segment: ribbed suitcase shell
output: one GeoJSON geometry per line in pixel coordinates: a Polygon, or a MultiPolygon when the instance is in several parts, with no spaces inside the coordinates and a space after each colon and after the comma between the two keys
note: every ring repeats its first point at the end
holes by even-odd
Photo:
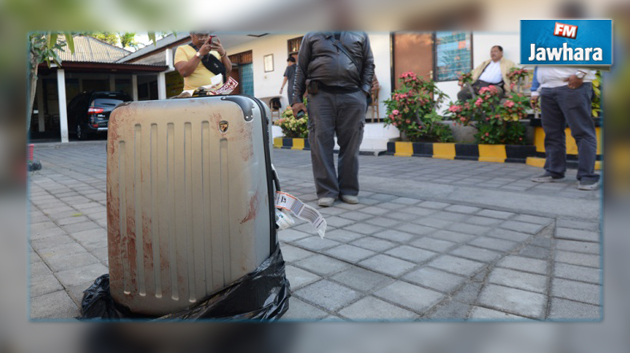
{"type": "Polygon", "coordinates": [[[270,156],[264,122],[267,108],[254,99],[240,96],[134,102],[118,107],[111,115],[108,134],[107,183],[108,241],[111,295],[116,302],[128,306],[133,312],[155,315],[170,313],[188,307],[253,270],[269,256],[275,236],[270,175],[270,156]],[[227,130],[221,131],[227,122],[227,130]]]}

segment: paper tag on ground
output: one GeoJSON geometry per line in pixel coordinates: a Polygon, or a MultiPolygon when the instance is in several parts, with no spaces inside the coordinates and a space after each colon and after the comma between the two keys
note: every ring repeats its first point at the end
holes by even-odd
{"type": "Polygon", "coordinates": [[[275,204],[277,208],[283,209],[288,211],[296,217],[308,222],[315,228],[322,239],[324,238],[327,225],[327,223],[323,216],[314,208],[305,204],[295,196],[277,190],[275,204]]]}

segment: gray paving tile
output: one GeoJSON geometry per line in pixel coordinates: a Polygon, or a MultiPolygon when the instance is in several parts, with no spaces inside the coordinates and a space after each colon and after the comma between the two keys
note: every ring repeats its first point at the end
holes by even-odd
{"type": "Polygon", "coordinates": [[[344,227],[351,224],[356,223],[356,221],[334,216],[330,217],[326,217],[326,219],[327,225],[332,227],[339,228],[344,227]]]}
{"type": "Polygon", "coordinates": [[[532,235],[513,231],[505,229],[499,228],[494,228],[486,234],[487,236],[501,239],[518,242],[523,242],[532,237],[532,235]]]}
{"type": "Polygon", "coordinates": [[[466,224],[467,223],[484,226],[492,226],[497,225],[502,222],[502,220],[494,218],[485,217],[479,216],[473,216],[465,220],[466,224]]]}
{"type": "Polygon", "coordinates": [[[357,267],[351,267],[333,276],[330,278],[344,285],[359,291],[366,292],[371,292],[379,289],[393,282],[394,280],[383,275],[357,267]]]}
{"type": "Polygon", "coordinates": [[[286,229],[278,232],[278,238],[280,241],[289,242],[293,242],[304,238],[313,236],[314,235],[292,229],[286,229]]]}
{"type": "Polygon", "coordinates": [[[347,229],[336,229],[326,233],[326,239],[337,241],[341,243],[346,243],[365,237],[365,235],[358,233],[346,230],[347,229]]]}
{"type": "Polygon", "coordinates": [[[510,220],[505,222],[500,225],[501,228],[529,234],[536,234],[540,232],[540,231],[546,226],[532,223],[521,222],[515,221],[510,220]]]}
{"type": "Polygon", "coordinates": [[[551,309],[548,319],[553,320],[602,320],[602,311],[600,306],[598,306],[582,303],[567,300],[558,298],[553,298],[551,302],[551,309]]]}
{"type": "Polygon", "coordinates": [[[365,237],[358,240],[352,242],[349,244],[370,250],[380,252],[390,249],[398,245],[392,242],[377,238],[371,237],[365,237]]]}
{"type": "Polygon", "coordinates": [[[399,204],[400,203],[387,202],[386,202],[379,204],[378,207],[384,208],[397,212],[407,207],[407,206],[399,204]]]}
{"type": "Polygon", "coordinates": [[[419,216],[417,215],[399,211],[395,211],[388,214],[387,213],[387,218],[389,218],[397,220],[401,222],[412,222],[413,220],[417,220],[419,216]]]}
{"type": "Polygon", "coordinates": [[[384,230],[385,228],[372,225],[363,223],[357,223],[343,228],[347,230],[362,234],[369,235],[373,234],[380,231],[384,230]]]}
{"type": "Polygon", "coordinates": [[[553,248],[555,240],[548,236],[538,235],[540,236],[536,236],[531,240],[530,244],[532,245],[549,248],[553,248]]]}
{"type": "Polygon", "coordinates": [[[548,266],[547,261],[536,259],[529,258],[513,255],[509,255],[502,259],[497,263],[497,266],[507,268],[528,272],[546,275],[548,266]]]}
{"type": "Polygon", "coordinates": [[[440,211],[430,216],[440,219],[452,222],[460,222],[465,221],[468,217],[469,219],[470,215],[444,211],[440,211]]]}
{"type": "Polygon", "coordinates": [[[99,225],[94,222],[90,221],[79,223],[78,223],[65,226],[62,226],[62,230],[63,229],[70,234],[74,234],[73,233],[92,229],[101,228],[99,225]]]}
{"type": "Polygon", "coordinates": [[[107,247],[104,247],[96,249],[90,251],[91,254],[96,257],[100,261],[107,266],[108,266],[108,249],[107,247]]]}
{"type": "Polygon", "coordinates": [[[555,237],[559,239],[573,240],[589,242],[600,242],[600,235],[599,231],[593,231],[581,230],[566,228],[557,228],[556,231],[555,237]]]}
{"type": "Polygon", "coordinates": [[[526,318],[520,316],[514,315],[499,311],[481,307],[474,307],[471,312],[470,319],[475,320],[522,320],[526,318]]]}
{"type": "Polygon", "coordinates": [[[350,264],[334,259],[330,257],[319,254],[296,262],[295,261],[294,265],[306,270],[323,276],[332,274],[340,271],[350,266],[350,264]]]}
{"type": "Polygon", "coordinates": [[[433,233],[429,235],[431,238],[459,243],[467,242],[475,238],[475,236],[467,234],[443,230],[438,231],[433,233]]]}
{"type": "Polygon", "coordinates": [[[430,216],[428,217],[420,218],[416,220],[412,221],[412,223],[418,224],[424,226],[433,227],[431,228],[441,229],[445,228],[451,224],[452,224],[452,222],[435,218],[434,218],[430,216]]]}
{"type": "Polygon", "coordinates": [[[468,304],[455,301],[450,301],[440,307],[427,317],[434,320],[465,320],[468,312],[470,309],[470,305],[468,304]]]}
{"type": "Polygon", "coordinates": [[[465,245],[451,251],[450,250],[450,254],[461,257],[486,263],[491,262],[497,259],[501,256],[501,253],[485,249],[472,246],[465,245]]]}
{"type": "Polygon", "coordinates": [[[417,199],[402,197],[399,197],[390,201],[394,203],[399,203],[405,205],[414,205],[422,201],[418,199],[417,199]]]}
{"type": "Polygon", "coordinates": [[[556,263],[554,269],[554,276],[558,278],[568,279],[578,281],[587,282],[595,284],[601,284],[601,270],[594,268],[578,266],[561,263],[556,263]]]}
{"type": "Polygon", "coordinates": [[[558,219],[556,225],[557,227],[562,228],[567,228],[598,232],[600,229],[600,223],[596,222],[590,222],[571,220],[562,219],[558,219]]]}
{"type": "MultiPolygon", "coordinates": [[[[29,266],[29,272],[28,277],[31,281],[32,280],[38,277],[43,276],[52,275],[52,271],[50,269],[44,262],[40,260],[40,261],[31,262],[29,266]]],[[[39,258],[38,255],[37,258],[39,258]]]]}
{"type": "Polygon", "coordinates": [[[442,271],[427,267],[422,268],[409,273],[402,277],[404,280],[441,292],[448,293],[452,292],[464,283],[465,278],[442,271]]]}
{"type": "Polygon", "coordinates": [[[45,257],[47,263],[53,271],[57,272],[66,270],[74,268],[78,268],[89,265],[93,264],[100,263],[100,261],[90,253],[85,250],[68,255],[63,253],[59,253],[49,256],[45,257]]]}
{"type": "Polygon", "coordinates": [[[340,217],[352,220],[356,222],[361,221],[372,218],[375,216],[373,215],[358,211],[354,211],[350,212],[347,212],[341,215],[340,216],[340,217]]]}
{"type": "Polygon", "coordinates": [[[560,251],[556,251],[555,261],[559,262],[582,266],[598,268],[600,267],[600,257],[597,255],[586,254],[570,252],[560,251]]]}
{"type": "Polygon", "coordinates": [[[410,320],[416,317],[417,314],[373,297],[365,297],[343,309],[339,311],[339,314],[349,319],[356,320],[384,321],[399,320],[410,320]]]}
{"type": "Polygon", "coordinates": [[[453,297],[453,300],[470,304],[476,303],[478,297],[483,284],[479,282],[471,282],[467,283],[459,290],[458,290],[453,297]]]}
{"type": "Polygon", "coordinates": [[[365,221],[364,222],[365,224],[377,226],[381,227],[390,228],[396,227],[404,222],[401,222],[401,221],[389,218],[383,217],[375,217],[377,218],[372,218],[365,221]]]}
{"type": "Polygon", "coordinates": [[[505,286],[536,292],[544,294],[547,288],[547,277],[540,275],[507,269],[495,268],[491,273],[488,279],[490,283],[499,284],[505,286]]]}
{"type": "MultiPolygon", "coordinates": [[[[58,227],[50,222],[53,225],[47,227],[43,229],[35,230],[31,229],[29,234],[29,238],[32,240],[36,240],[41,239],[52,236],[59,235],[63,235],[67,234],[64,230],[59,227],[58,227]]],[[[47,222],[43,222],[45,223],[49,223],[47,222]]],[[[38,224],[44,224],[40,223],[38,224]]]]}
{"type": "Polygon", "coordinates": [[[388,229],[374,234],[372,235],[375,237],[396,242],[405,243],[417,237],[412,234],[392,229],[388,229]]]}
{"type": "Polygon", "coordinates": [[[400,209],[400,212],[402,212],[416,216],[416,220],[419,217],[424,217],[429,216],[437,212],[436,210],[432,209],[417,207],[406,207],[408,208],[404,208],[400,209]]]}
{"type": "Polygon", "coordinates": [[[554,278],[552,282],[552,296],[586,303],[596,305],[600,305],[601,301],[601,287],[598,285],[584,283],[556,278],[554,278]]]}
{"type": "Polygon", "coordinates": [[[57,219],[57,224],[61,226],[69,225],[88,221],[90,220],[87,217],[83,216],[78,216],[74,217],[75,216],[58,220],[57,219]]]}
{"type": "Polygon", "coordinates": [[[507,219],[513,216],[515,214],[514,213],[492,210],[485,209],[477,213],[478,216],[482,216],[487,217],[502,219],[507,219]]]}
{"type": "Polygon", "coordinates": [[[444,255],[428,263],[428,266],[439,269],[456,274],[469,277],[473,275],[484,267],[485,264],[461,258],[447,255],[444,255]]]}
{"type": "Polygon", "coordinates": [[[315,253],[305,250],[296,247],[288,244],[281,244],[280,246],[284,260],[288,262],[292,262],[303,259],[307,258],[307,257],[315,255],[315,253]]]}
{"type": "Polygon", "coordinates": [[[107,230],[100,228],[89,230],[73,233],[70,235],[79,242],[84,245],[97,242],[102,242],[103,240],[107,241],[107,230]]]}
{"type": "Polygon", "coordinates": [[[361,212],[367,213],[372,215],[375,216],[380,216],[386,214],[390,212],[388,209],[374,206],[370,206],[362,209],[361,212]]]}
{"type": "Polygon", "coordinates": [[[476,207],[467,206],[461,205],[451,205],[453,206],[446,207],[445,210],[453,212],[469,214],[472,214],[477,212],[481,210],[480,208],[476,207]]]}
{"type": "Polygon", "coordinates": [[[46,294],[39,297],[35,300],[31,300],[30,315],[31,319],[72,319],[79,315],[79,309],[65,291],[61,290],[56,292],[46,294]]]}
{"type": "Polygon", "coordinates": [[[541,217],[537,216],[525,215],[517,215],[517,216],[513,218],[513,220],[523,222],[525,222],[537,224],[545,226],[549,225],[553,220],[552,218],[541,217]]]}
{"type": "Polygon", "coordinates": [[[523,248],[519,251],[519,255],[527,257],[531,257],[533,258],[545,260],[551,257],[552,253],[551,249],[536,246],[528,245],[523,248]]]}
{"type": "Polygon", "coordinates": [[[286,275],[289,281],[291,286],[291,290],[296,290],[302,287],[315,282],[321,279],[321,277],[317,275],[312,273],[290,265],[286,265],[286,275]]]}
{"type": "Polygon", "coordinates": [[[487,307],[525,317],[540,318],[544,315],[544,311],[546,300],[546,296],[541,294],[527,291],[490,284],[483,289],[479,297],[479,303],[487,307]]]}
{"type": "Polygon", "coordinates": [[[488,232],[491,228],[487,227],[463,223],[454,223],[449,226],[446,229],[457,232],[475,235],[482,235],[488,232]]]}
{"type": "Polygon", "coordinates": [[[109,272],[107,268],[99,262],[99,263],[89,265],[76,268],[74,268],[59,272],[56,274],[58,278],[63,285],[67,287],[76,286],[87,282],[94,281],[98,277],[109,272]]]}
{"type": "Polygon", "coordinates": [[[388,275],[396,277],[400,276],[413,268],[415,264],[408,261],[403,260],[386,255],[380,254],[365,260],[361,261],[358,265],[372,270],[378,272],[388,275]]]}
{"type": "Polygon", "coordinates": [[[424,235],[429,234],[435,231],[435,229],[430,227],[425,226],[412,223],[406,223],[400,225],[396,227],[396,229],[401,231],[416,235],[424,235]]]}
{"type": "Polygon", "coordinates": [[[469,242],[469,245],[473,245],[479,247],[495,250],[502,251],[509,251],[513,249],[518,246],[518,243],[510,241],[488,237],[483,236],[475,239],[469,242]]]}
{"type": "Polygon", "coordinates": [[[306,249],[313,251],[319,251],[331,248],[340,245],[339,242],[327,239],[326,238],[322,239],[318,236],[309,236],[311,237],[304,238],[294,242],[293,244],[306,249]]]}
{"type": "Polygon", "coordinates": [[[422,263],[438,255],[438,253],[417,248],[405,245],[404,245],[389,250],[385,252],[386,254],[418,264],[422,263]]]}
{"type": "Polygon", "coordinates": [[[435,239],[428,237],[424,237],[409,243],[415,247],[421,248],[438,252],[444,252],[456,246],[457,244],[452,242],[443,240],[435,239]]]}
{"type": "Polygon", "coordinates": [[[61,245],[74,243],[75,241],[74,239],[64,233],[65,234],[53,235],[38,239],[31,240],[30,244],[31,244],[32,248],[38,251],[44,251],[47,249],[60,246],[61,245]]]}
{"type": "Polygon", "coordinates": [[[336,311],[348,305],[361,297],[360,293],[349,288],[327,280],[322,280],[295,291],[295,296],[302,298],[321,307],[331,311],[336,311]]]}
{"type": "Polygon", "coordinates": [[[438,209],[443,209],[451,205],[447,203],[428,201],[426,201],[421,203],[418,205],[425,208],[438,209]]]}
{"type": "Polygon", "coordinates": [[[375,293],[375,296],[408,309],[412,310],[417,313],[423,313],[438,303],[444,298],[443,294],[404,282],[400,281],[397,281],[381,289],[375,293]]]}
{"type": "Polygon", "coordinates": [[[30,278],[30,297],[33,298],[50,293],[57,292],[55,291],[63,290],[63,286],[59,282],[55,276],[51,274],[40,276],[30,278]]]}
{"type": "Polygon", "coordinates": [[[365,249],[356,246],[345,244],[343,244],[338,246],[324,251],[324,253],[335,258],[345,261],[355,263],[374,255],[377,254],[373,251],[365,249]]]}
{"type": "Polygon", "coordinates": [[[601,249],[601,245],[598,243],[583,242],[577,241],[561,240],[557,240],[556,245],[556,249],[565,251],[592,254],[596,255],[600,254],[601,249]]]}
{"type": "Polygon", "coordinates": [[[297,298],[292,297],[289,304],[289,308],[285,314],[280,319],[280,321],[287,320],[317,320],[322,319],[328,315],[325,311],[319,309],[297,298]]]}

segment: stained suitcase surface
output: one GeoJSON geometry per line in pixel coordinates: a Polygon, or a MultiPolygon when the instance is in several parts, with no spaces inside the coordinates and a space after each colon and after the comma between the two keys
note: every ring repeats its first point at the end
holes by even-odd
{"type": "Polygon", "coordinates": [[[164,100],[128,103],[115,109],[110,119],[108,137],[107,184],[108,242],[111,294],[115,301],[128,307],[135,312],[154,315],[170,313],[190,306],[253,270],[269,256],[274,244],[273,192],[270,179],[270,143],[265,118],[267,108],[254,99],[240,96],[164,100]]]}

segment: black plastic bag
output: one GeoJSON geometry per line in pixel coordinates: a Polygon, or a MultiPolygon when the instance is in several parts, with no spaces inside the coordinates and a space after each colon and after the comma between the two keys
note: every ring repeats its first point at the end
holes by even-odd
{"type": "Polygon", "coordinates": [[[238,279],[220,291],[210,296],[203,301],[184,310],[159,317],[138,316],[125,307],[114,302],[109,290],[109,275],[105,274],[96,279],[94,284],[84,291],[80,320],[101,319],[134,319],[139,318],[159,321],[164,320],[192,320],[209,319],[232,320],[277,320],[288,310],[290,293],[290,285],[285,273],[285,264],[279,247],[277,247],[273,254],[268,258],[253,272],[238,279]]]}

